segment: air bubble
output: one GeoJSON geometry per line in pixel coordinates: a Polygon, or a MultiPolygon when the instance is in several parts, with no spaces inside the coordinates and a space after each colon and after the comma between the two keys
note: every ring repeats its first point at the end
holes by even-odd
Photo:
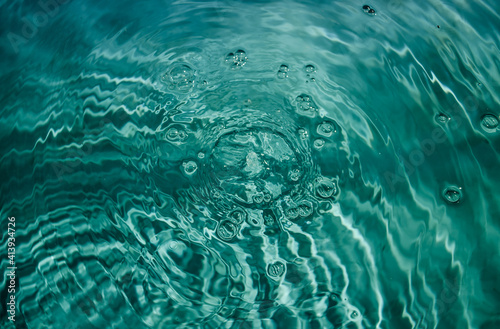
{"type": "Polygon", "coordinates": [[[454,186],[449,186],[444,189],[442,193],[442,198],[443,196],[444,200],[451,204],[457,204],[461,201],[462,197],[462,193],[461,188],[454,186]]]}
{"type": "Polygon", "coordinates": [[[277,74],[278,78],[283,79],[287,78],[288,77],[288,73],[289,69],[287,65],[283,64],[282,64],[279,69],[277,74]]]}
{"type": "Polygon", "coordinates": [[[311,117],[314,117],[317,110],[317,107],[310,96],[303,94],[296,97],[297,105],[297,111],[299,114],[311,117]]]}
{"type": "Polygon", "coordinates": [[[264,200],[264,195],[262,193],[258,193],[253,196],[253,202],[259,204],[263,202],[264,200]]]}
{"type": "Polygon", "coordinates": [[[233,210],[228,216],[228,220],[229,220],[235,224],[239,225],[240,224],[247,219],[247,213],[244,211],[240,209],[235,209],[237,210],[233,210]]]}
{"type": "Polygon", "coordinates": [[[272,264],[268,265],[267,272],[270,277],[274,278],[278,278],[282,276],[284,274],[285,270],[285,264],[280,261],[277,261],[272,264]]]}
{"type": "Polygon", "coordinates": [[[303,217],[309,217],[313,212],[313,206],[311,202],[307,201],[302,201],[298,206],[298,211],[300,216],[303,217]]]}
{"type": "Polygon", "coordinates": [[[443,113],[441,113],[436,116],[436,121],[439,123],[445,124],[446,123],[450,120],[450,117],[443,113]]]}
{"type": "Polygon", "coordinates": [[[198,167],[197,163],[194,161],[188,161],[183,163],[183,168],[186,175],[192,175],[197,171],[198,167]]]}
{"type": "Polygon", "coordinates": [[[197,156],[199,157],[197,158],[203,159],[205,156],[204,152],[199,152],[197,156]]]}
{"type": "Polygon", "coordinates": [[[491,114],[487,114],[483,116],[481,122],[482,129],[488,132],[492,132],[497,129],[498,125],[499,125],[499,121],[497,117],[491,114]]]}
{"type": "Polygon", "coordinates": [[[226,57],[225,61],[230,64],[232,68],[239,68],[245,65],[248,59],[245,51],[240,49],[233,53],[232,52],[226,55],[226,57]]]}
{"type": "Polygon", "coordinates": [[[226,220],[219,223],[217,230],[217,234],[222,240],[226,240],[227,241],[232,239],[236,236],[238,232],[238,228],[237,225],[228,220],[226,220]]]}
{"type": "Polygon", "coordinates": [[[188,135],[186,131],[180,126],[176,126],[178,127],[172,127],[168,129],[165,136],[168,141],[176,144],[184,142],[187,139],[188,135]]]}
{"type": "Polygon", "coordinates": [[[316,196],[326,199],[329,198],[337,193],[337,187],[335,183],[329,179],[324,178],[320,178],[316,180],[314,188],[316,196]]]}
{"type": "Polygon", "coordinates": [[[323,139],[319,138],[315,140],[314,141],[313,146],[315,147],[313,148],[320,149],[325,145],[325,141],[323,139]]]}
{"type": "Polygon", "coordinates": [[[375,15],[376,13],[376,11],[368,5],[365,5],[361,8],[363,8],[364,12],[370,15],[375,15]]]}
{"type": "Polygon", "coordinates": [[[316,72],[316,69],[314,65],[308,64],[310,65],[306,65],[304,69],[306,73],[311,73],[316,72]]]}
{"type": "Polygon", "coordinates": [[[304,140],[308,138],[308,134],[307,130],[303,128],[299,128],[298,131],[299,134],[301,139],[304,140]]]}
{"type": "Polygon", "coordinates": [[[290,170],[288,174],[288,177],[290,180],[295,182],[299,180],[302,174],[301,170],[297,168],[290,170]]]}
{"type": "Polygon", "coordinates": [[[355,319],[358,318],[359,314],[357,311],[352,311],[350,315],[351,319],[355,319]]]}
{"type": "Polygon", "coordinates": [[[335,131],[335,127],[334,123],[327,121],[321,122],[323,123],[318,124],[317,129],[316,129],[318,134],[323,136],[326,137],[330,137],[335,131]]]}
{"type": "Polygon", "coordinates": [[[290,220],[295,220],[299,215],[299,208],[294,206],[290,206],[292,207],[287,208],[285,212],[286,217],[290,220]]]}
{"type": "Polygon", "coordinates": [[[176,89],[182,91],[186,91],[190,89],[193,85],[195,80],[195,71],[189,66],[185,64],[174,64],[166,74],[165,79],[170,88],[176,89]]]}

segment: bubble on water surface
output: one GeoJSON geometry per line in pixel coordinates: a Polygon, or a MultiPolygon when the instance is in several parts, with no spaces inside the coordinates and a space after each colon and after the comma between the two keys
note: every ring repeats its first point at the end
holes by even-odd
{"type": "Polygon", "coordinates": [[[188,135],[184,128],[180,125],[176,125],[168,127],[166,132],[165,137],[168,141],[174,144],[179,144],[183,142],[187,139],[188,135]]]}
{"type": "Polygon", "coordinates": [[[462,191],[460,187],[452,186],[447,186],[442,192],[442,196],[444,200],[451,204],[457,204],[461,201],[462,197],[462,191]]]}
{"type": "Polygon", "coordinates": [[[447,115],[443,113],[438,113],[440,114],[436,115],[436,121],[439,123],[443,124],[447,123],[450,119],[451,118],[447,115]]]}
{"type": "Polygon", "coordinates": [[[299,204],[297,208],[298,208],[299,215],[302,217],[307,217],[313,214],[313,206],[311,202],[309,201],[303,201],[300,203],[299,204]]]}
{"type": "Polygon", "coordinates": [[[314,65],[308,64],[310,65],[306,65],[304,68],[304,71],[307,73],[311,73],[316,72],[316,69],[314,65]]]}
{"type": "Polygon", "coordinates": [[[325,146],[325,141],[323,139],[319,138],[315,140],[314,140],[313,144],[314,148],[319,149],[323,148],[324,144],[325,146]]]}
{"type": "Polygon", "coordinates": [[[163,79],[165,83],[169,86],[169,88],[184,92],[189,91],[194,84],[195,80],[195,72],[189,65],[185,64],[174,64],[167,72],[163,79]]]}
{"type": "Polygon", "coordinates": [[[304,94],[302,94],[296,97],[297,107],[297,112],[302,115],[310,117],[314,117],[315,116],[318,109],[311,96],[304,94]]]}
{"type": "Polygon", "coordinates": [[[228,241],[232,239],[237,235],[238,231],[238,226],[232,222],[228,220],[223,220],[225,221],[220,222],[217,228],[217,235],[223,240],[224,240],[228,241]]]}
{"type": "Polygon", "coordinates": [[[299,180],[302,175],[302,171],[300,169],[296,168],[293,169],[288,172],[288,177],[290,180],[295,182],[299,180]]]}
{"type": "Polygon", "coordinates": [[[245,65],[248,59],[246,52],[240,49],[233,53],[234,52],[232,52],[226,55],[225,61],[230,64],[231,68],[240,68],[245,65]]]}
{"type": "Polygon", "coordinates": [[[183,169],[186,175],[192,175],[197,171],[198,167],[197,163],[196,162],[191,160],[183,163],[183,169]]]}
{"type": "Polygon", "coordinates": [[[283,64],[282,64],[279,69],[277,75],[278,78],[283,79],[287,78],[288,77],[288,73],[289,69],[287,65],[283,64]]]}
{"type": "Polygon", "coordinates": [[[244,210],[240,209],[236,209],[231,212],[230,213],[228,216],[228,220],[238,225],[244,222],[247,218],[247,214],[244,210]]]}
{"type": "Polygon", "coordinates": [[[267,272],[270,277],[274,278],[278,278],[280,277],[284,274],[285,270],[285,265],[284,263],[280,261],[277,261],[273,263],[269,265],[268,264],[267,272]]]}
{"type": "Polygon", "coordinates": [[[328,121],[324,121],[318,125],[316,130],[318,134],[323,136],[326,137],[330,137],[336,131],[334,122],[328,121]]]}
{"type": "Polygon", "coordinates": [[[314,189],[315,193],[318,197],[326,199],[331,197],[337,194],[337,186],[335,182],[329,179],[325,178],[319,178],[315,180],[314,189]]]}
{"type": "Polygon", "coordinates": [[[290,220],[294,220],[298,218],[299,214],[299,209],[297,206],[291,205],[293,206],[289,206],[285,211],[285,216],[290,220]]]}
{"type": "Polygon", "coordinates": [[[487,132],[494,132],[497,128],[499,124],[499,121],[497,117],[491,114],[487,114],[483,116],[481,120],[481,125],[484,131],[485,130],[487,132]]]}

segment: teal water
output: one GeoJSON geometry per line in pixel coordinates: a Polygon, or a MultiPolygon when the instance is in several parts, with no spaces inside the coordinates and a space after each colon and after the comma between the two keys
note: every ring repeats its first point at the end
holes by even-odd
{"type": "Polygon", "coordinates": [[[1,328],[413,328],[500,328],[500,59],[500,4],[497,0],[451,1],[119,1],[20,1],[0,1],[1,91],[0,95],[1,261],[3,274],[10,267],[8,221],[15,216],[15,322],[9,321],[9,276],[1,277],[1,328]]]}

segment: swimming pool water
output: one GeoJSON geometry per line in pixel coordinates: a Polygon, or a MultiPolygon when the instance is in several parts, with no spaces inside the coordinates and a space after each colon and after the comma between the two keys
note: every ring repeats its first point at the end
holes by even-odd
{"type": "Polygon", "coordinates": [[[0,46],[2,54],[0,89],[1,261],[3,274],[0,307],[2,328],[467,328],[500,329],[500,125],[500,3],[494,0],[455,1],[228,1],[136,1],[0,1],[0,46]]]}

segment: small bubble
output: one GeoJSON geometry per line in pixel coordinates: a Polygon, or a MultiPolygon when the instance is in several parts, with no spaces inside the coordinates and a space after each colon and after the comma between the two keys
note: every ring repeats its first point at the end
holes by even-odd
{"type": "Polygon", "coordinates": [[[298,206],[299,215],[302,217],[306,217],[310,216],[313,212],[313,207],[311,202],[307,201],[302,201],[298,206]]]}
{"type": "Polygon", "coordinates": [[[484,130],[488,132],[492,132],[497,129],[498,125],[499,125],[499,121],[497,117],[491,114],[487,114],[482,117],[481,124],[484,130]]]}
{"type": "Polygon", "coordinates": [[[316,104],[313,102],[310,96],[303,94],[296,97],[297,105],[297,111],[299,114],[311,117],[314,117],[317,110],[316,104]]]}
{"type": "Polygon", "coordinates": [[[244,211],[240,209],[235,209],[237,210],[234,210],[229,214],[228,219],[229,220],[235,224],[239,225],[240,224],[247,219],[247,213],[244,211]]]}
{"type": "Polygon", "coordinates": [[[301,139],[304,140],[308,138],[308,134],[307,130],[303,128],[299,128],[298,131],[299,134],[301,139]]]}
{"type": "Polygon", "coordinates": [[[287,65],[282,64],[279,69],[277,75],[278,78],[280,79],[284,79],[288,77],[288,72],[289,70],[287,65]]]}
{"type": "Polygon", "coordinates": [[[202,159],[206,156],[205,155],[203,152],[199,152],[197,156],[198,156],[198,158],[202,159]]]}
{"type": "Polygon", "coordinates": [[[327,121],[325,121],[317,125],[317,133],[325,137],[330,137],[335,131],[335,126],[333,122],[327,121]]]}
{"type": "Polygon", "coordinates": [[[450,117],[443,113],[439,113],[436,117],[436,121],[439,123],[443,123],[441,124],[447,123],[450,119],[450,117]]]}
{"type": "Polygon", "coordinates": [[[245,51],[240,49],[234,53],[232,52],[226,55],[225,61],[229,63],[232,67],[233,68],[239,68],[245,65],[248,59],[245,51]]]}
{"type": "Polygon", "coordinates": [[[323,148],[324,144],[325,146],[325,141],[323,139],[319,138],[315,140],[314,140],[313,144],[314,148],[319,149],[323,148]]]}
{"type": "Polygon", "coordinates": [[[321,178],[316,180],[314,188],[317,196],[323,198],[329,198],[337,193],[337,188],[336,184],[332,181],[328,179],[324,178],[321,178]]]}
{"type": "Polygon", "coordinates": [[[237,225],[228,220],[224,220],[226,221],[221,222],[218,227],[217,230],[217,234],[222,240],[226,240],[227,241],[232,239],[237,235],[238,229],[237,225]]]}
{"type": "Polygon", "coordinates": [[[287,66],[288,65],[282,64],[279,69],[279,70],[283,72],[287,72],[289,71],[289,67],[287,66]]]}
{"type": "Polygon", "coordinates": [[[376,11],[372,8],[371,7],[368,11],[368,14],[372,15],[376,15],[376,11]]]}
{"type": "Polygon", "coordinates": [[[350,315],[351,319],[356,319],[359,315],[360,314],[356,311],[352,311],[350,315]]]}
{"type": "Polygon", "coordinates": [[[288,178],[293,181],[298,181],[300,178],[302,174],[301,170],[297,168],[290,170],[288,174],[288,178]]]}
{"type": "Polygon", "coordinates": [[[306,65],[304,69],[306,71],[304,72],[311,73],[316,72],[316,70],[315,66],[314,66],[310,64],[308,65],[306,65]]]}
{"type": "Polygon", "coordinates": [[[198,167],[197,163],[194,161],[186,161],[188,162],[184,162],[183,165],[184,172],[188,175],[192,175],[197,171],[198,167]]]}
{"type": "Polygon", "coordinates": [[[285,266],[281,261],[277,261],[272,264],[268,265],[267,272],[270,277],[274,278],[278,278],[280,277],[284,274],[285,270],[285,266]]]}
{"type": "Polygon", "coordinates": [[[173,141],[177,140],[179,133],[178,129],[176,128],[171,128],[167,131],[166,135],[167,139],[173,141]]]}
{"type": "Polygon", "coordinates": [[[174,64],[167,73],[165,77],[166,82],[173,88],[178,90],[185,91],[191,88],[194,83],[195,79],[195,71],[189,66],[185,64],[174,64]]]}
{"type": "Polygon", "coordinates": [[[271,195],[269,193],[265,193],[264,196],[264,202],[269,203],[272,199],[271,195]]]}
{"type": "Polygon", "coordinates": [[[299,211],[298,207],[292,206],[293,207],[289,207],[285,212],[286,217],[291,220],[292,220],[296,219],[299,215],[299,211]]]}
{"type": "Polygon", "coordinates": [[[450,186],[448,187],[447,187],[443,190],[442,195],[445,200],[446,201],[451,204],[457,204],[461,201],[462,195],[462,193],[461,188],[454,186],[450,186]]]}
{"type": "Polygon", "coordinates": [[[262,203],[264,199],[264,195],[262,193],[258,193],[253,196],[253,202],[258,204],[262,203]]]}
{"type": "Polygon", "coordinates": [[[246,220],[249,225],[256,226],[260,226],[260,223],[258,219],[254,217],[247,217],[247,220],[246,220]]]}
{"type": "Polygon", "coordinates": [[[363,5],[362,9],[363,7],[363,10],[368,11],[370,8],[371,7],[367,5],[363,5]]]}

